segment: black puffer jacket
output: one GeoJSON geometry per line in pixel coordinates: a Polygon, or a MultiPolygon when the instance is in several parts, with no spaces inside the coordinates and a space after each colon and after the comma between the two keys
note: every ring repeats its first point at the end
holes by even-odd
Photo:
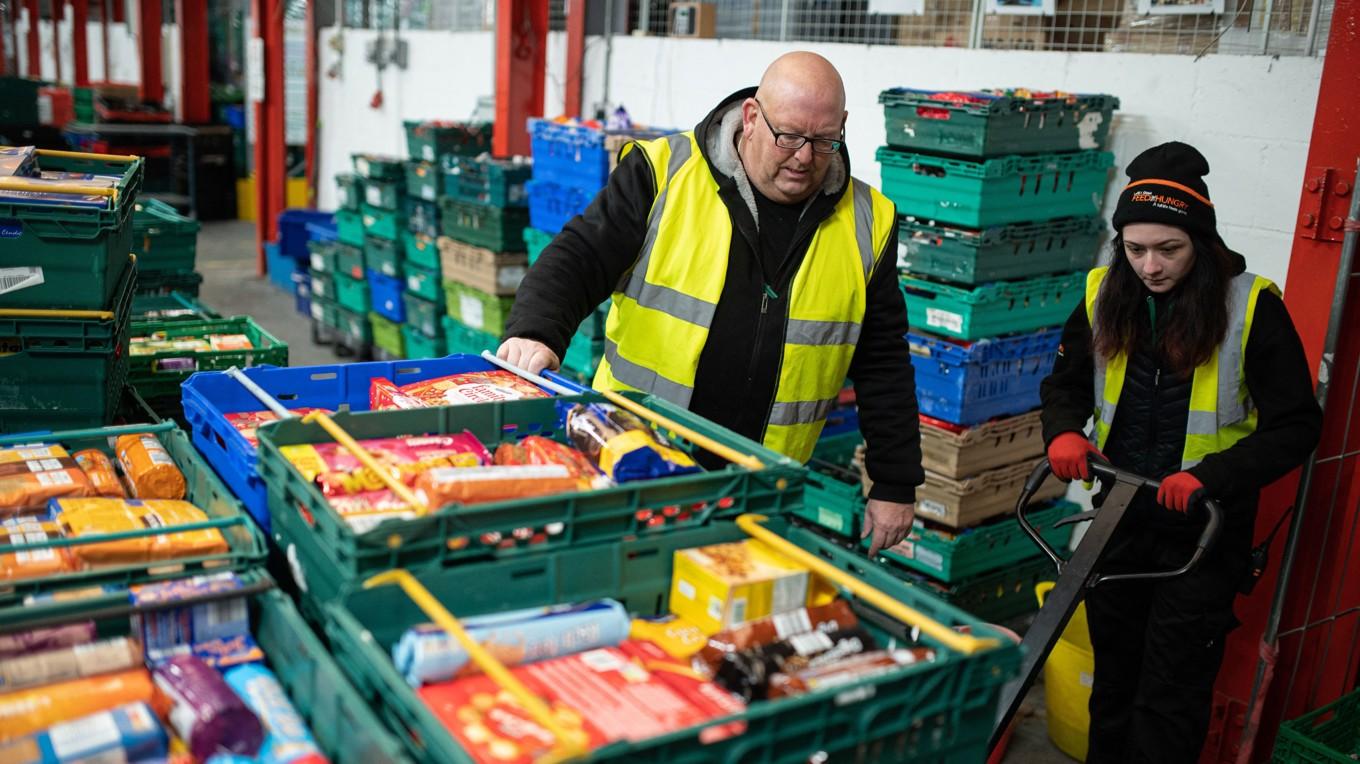
{"type": "MultiPolygon", "coordinates": [[[[1312,382],[1302,344],[1282,300],[1271,292],[1260,294],[1244,360],[1246,387],[1258,411],[1257,430],[1225,451],[1210,455],[1188,471],[1203,483],[1208,494],[1226,504],[1229,525],[1243,530],[1249,537],[1260,489],[1301,464],[1317,443],[1321,433],[1321,412],[1313,395],[1312,382]]],[[[1158,385],[1156,374],[1161,365],[1146,345],[1132,353],[1125,385],[1107,443],[1106,454],[1116,466],[1156,478],[1178,471],[1189,408],[1189,375],[1169,378],[1164,370],[1158,385]]],[[[1043,431],[1046,444],[1064,432],[1085,432],[1094,408],[1094,364],[1091,329],[1083,304],[1078,304],[1066,323],[1054,370],[1041,385],[1043,431]]],[[[1159,306],[1157,314],[1175,320],[1174,293],[1159,306]]],[[[1158,512],[1164,521],[1181,521],[1170,512],[1158,512]]],[[[1246,264],[1239,257],[1239,274],[1246,264]]]]}

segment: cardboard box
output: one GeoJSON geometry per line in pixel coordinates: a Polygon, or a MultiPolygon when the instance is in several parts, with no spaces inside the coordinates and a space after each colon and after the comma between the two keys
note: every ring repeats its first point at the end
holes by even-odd
{"type": "Polygon", "coordinates": [[[747,622],[807,606],[810,592],[809,573],[758,541],[745,541],[681,550],[675,552],[670,602],[671,611],[699,627],[707,635],[747,622]]]}
{"type": "Polygon", "coordinates": [[[683,2],[672,2],[670,6],[670,35],[674,37],[705,38],[712,38],[716,36],[716,7],[715,3],[681,1],[683,2]]]}
{"type": "MultiPolygon", "coordinates": [[[[926,471],[926,483],[917,489],[916,513],[919,518],[957,529],[970,527],[992,517],[1013,511],[1026,479],[1040,459],[1030,459],[965,478],[949,478],[930,471],[926,471]]],[[[1051,476],[1041,485],[1031,502],[1039,502],[1060,498],[1066,494],[1067,485],[1051,476]]]]}
{"type": "Polygon", "coordinates": [[[1044,448],[1039,412],[1035,411],[1026,414],[992,421],[974,427],[958,430],[951,427],[933,425],[923,418],[921,428],[922,465],[927,470],[948,478],[959,479],[999,467],[1042,456],[1044,448]]]}
{"type": "Polygon", "coordinates": [[[441,236],[437,240],[443,278],[494,296],[513,296],[527,271],[528,262],[526,253],[498,253],[441,236]]]}

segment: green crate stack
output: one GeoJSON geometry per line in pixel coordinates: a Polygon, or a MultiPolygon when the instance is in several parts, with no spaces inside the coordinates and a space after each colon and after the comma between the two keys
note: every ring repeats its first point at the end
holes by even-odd
{"type": "Polygon", "coordinates": [[[202,282],[195,272],[197,236],[202,226],[199,222],[179,214],[174,207],[155,199],[147,199],[135,203],[132,219],[131,252],[138,257],[139,279],[138,292],[145,294],[164,295],[174,291],[176,286],[188,286],[187,291],[197,292],[197,283],[202,282]]]}

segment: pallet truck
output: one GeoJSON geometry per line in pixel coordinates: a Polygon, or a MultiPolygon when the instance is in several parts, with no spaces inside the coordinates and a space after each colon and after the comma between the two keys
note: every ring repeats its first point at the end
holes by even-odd
{"type": "Polygon", "coordinates": [[[1059,574],[1056,583],[1022,641],[1021,676],[1004,686],[997,720],[988,745],[989,752],[995,750],[1087,589],[1117,581],[1152,581],[1175,578],[1192,570],[1218,539],[1223,519],[1221,507],[1214,501],[1202,495],[1192,502],[1205,510],[1207,518],[1190,559],[1176,570],[1141,573],[1099,574],[1097,570],[1107,547],[1140,489],[1157,490],[1161,483],[1116,468],[1108,463],[1092,458],[1090,467],[1096,479],[1111,488],[1101,508],[1065,517],[1058,525],[1092,522],[1070,558],[1064,558],[1045,541],[1026,516],[1031,498],[1052,472],[1046,457],[1035,468],[1027,479],[1017,503],[1016,517],[1023,529],[1054,563],[1059,574]]]}

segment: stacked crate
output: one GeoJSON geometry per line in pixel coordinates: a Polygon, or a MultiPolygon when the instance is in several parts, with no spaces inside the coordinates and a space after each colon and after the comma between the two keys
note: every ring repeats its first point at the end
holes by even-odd
{"type": "Polygon", "coordinates": [[[334,214],[334,236],[320,235],[309,237],[309,308],[312,320],[313,339],[321,344],[332,345],[337,355],[363,360],[371,360],[373,335],[368,315],[370,307],[370,292],[365,270],[365,227],[364,223],[365,181],[358,172],[346,172],[336,176],[339,205],[334,214]]]}
{"type": "Polygon", "coordinates": [[[195,271],[197,236],[202,226],[199,222],[179,214],[173,206],[154,199],[146,199],[136,202],[132,217],[131,251],[138,257],[138,276],[137,293],[148,295],[165,295],[176,292],[191,296],[197,296],[203,277],[195,271]]]}

